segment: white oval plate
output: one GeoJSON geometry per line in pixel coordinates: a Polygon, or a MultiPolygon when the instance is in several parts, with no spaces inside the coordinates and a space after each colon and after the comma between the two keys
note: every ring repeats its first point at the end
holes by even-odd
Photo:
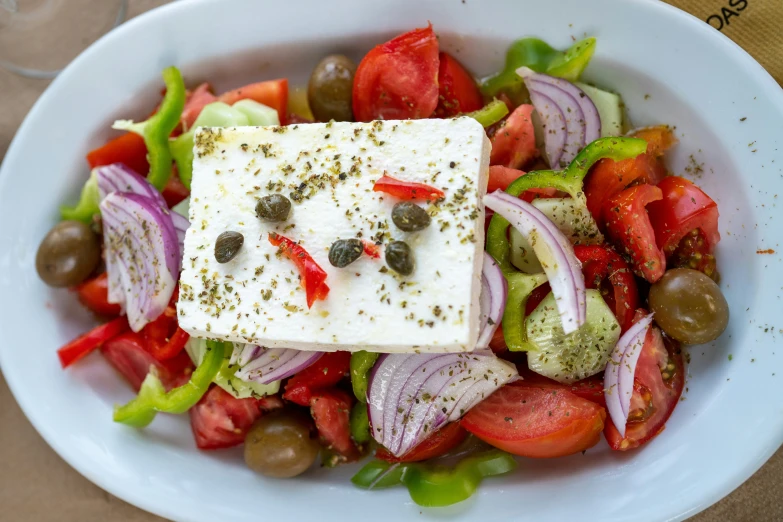
{"type": "Polygon", "coordinates": [[[130,21],[89,48],[54,81],[21,126],[0,170],[0,330],[0,359],[5,377],[24,411],[48,443],[81,474],[120,498],[168,518],[193,521],[372,519],[377,522],[416,519],[661,521],[682,519],[712,504],[748,478],[783,442],[783,407],[779,399],[783,380],[783,353],[776,355],[781,335],[779,313],[783,273],[780,254],[760,255],[756,250],[781,249],[781,227],[773,222],[778,194],[783,195],[781,141],[783,94],[771,77],[741,49],[706,24],[662,3],[633,0],[565,0],[554,2],[503,0],[389,0],[366,2],[343,0],[271,3],[248,0],[205,0],[174,3],[130,21]],[[560,49],[586,34],[598,36],[598,50],[586,78],[621,93],[635,125],[676,124],[681,143],[671,158],[675,173],[689,172],[720,203],[722,240],[717,255],[732,316],[729,328],[717,344],[692,349],[687,392],[661,435],[640,451],[613,454],[603,442],[583,455],[555,460],[521,460],[519,470],[511,476],[486,481],[473,499],[447,510],[423,510],[412,503],[404,489],[365,493],[347,481],[356,467],[311,472],[293,481],[266,480],[245,469],[239,451],[203,453],[195,449],[186,417],[160,416],[149,430],[137,431],[111,422],[112,404],[128,400],[132,393],[97,355],[67,372],[60,370],[54,350],[90,326],[90,320],[68,292],[48,290],[37,278],[33,262],[38,242],[57,219],[57,205],[75,198],[88,170],[83,155],[109,135],[109,125],[116,117],[143,117],[160,94],[160,70],[173,63],[182,68],[190,85],[207,78],[220,90],[281,75],[303,84],[317,60],[328,52],[348,52],[359,58],[369,47],[430,20],[441,37],[441,44],[479,75],[499,69],[508,43],[519,36],[538,35],[560,49]]]}

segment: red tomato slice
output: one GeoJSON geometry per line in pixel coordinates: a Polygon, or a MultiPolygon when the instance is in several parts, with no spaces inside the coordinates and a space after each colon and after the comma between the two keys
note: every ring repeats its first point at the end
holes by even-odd
{"type": "Polygon", "coordinates": [[[520,177],[526,174],[525,172],[517,169],[510,168],[500,165],[494,165],[489,167],[489,175],[487,193],[490,193],[499,190],[505,191],[511,183],[520,177]]]}
{"type": "Polygon", "coordinates": [[[121,373],[137,392],[151,367],[155,368],[162,383],[167,390],[186,383],[194,367],[186,352],[182,351],[177,357],[164,362],[157,361],[147,350],[143,339],[139,334],[132,332],[126,332],[107,341],[101,348],[101,352],[117,371],[121,373]]]}
{"type": "Polygon", "coordinates": [[[489,344],[490,349],[496,354],[507,350],[507,346],[504,337],[501,324],[497,327],[489,344]]]}
{"type": "Polygon", "coordinates": [[[218,99],[212,92],[211,86],[207,83],[203,83],[195,89],[188,93],[183,111],[180,120],[185,131],[191,128],[205,106],[218,100],[218,99]]]}
{"type": "Polygon", "coordinates": [[[190,190],[186,188],[180,179],[176,166],[173,166],[173,171],[167,182],[162,193],[162,195],[170,209],[185,199],[190,195],[190,190]]]}
{"type": "Polygon", "coordinates": [[[325,271],[315,262],[306,250],[296,243],[289,239],[276,233],[272,232],[268,237],[270,243],[274,246],[279,246],[282,253],[295,264],[300,273],[301,283],[306,293],[306,300],[309,309],[313,304],[316,300],[325,300],[329,292],[329,288],[325,282],[327,275],[325,271]]]}
{"type": "Polygon", "coordinates": [[[385,174],[374,183],[373,191],[378,192],[383,192],[397,198],[410,200],[421,199],[428,201],[438,200],[445,196],[444,192],[437,188],[422,183],[408,182],[399,180],[385,174]]]}
{"type": "Polygon", "coordinates": [[[93,351],[112,338],[128,330],[129,326],[127,320],[123,317],[115,319],[108,323],[103,324],[84,334],[59,349],[57,353],[63,368],[67,367],[81,359],[93,351]]]}
{"type": "Polygon", "coordinates": [[[453,57],[447,53],[441,52],[439,56],[438,86],[439,88],[438,105],[433,116],[441,118],[451,117],[463,113],[475,111],[483,107],[483,99],[473,76],[453,57]]]}
{"type": "Polygon", "coordinates": [[[681,240],[678,246],[667,261],[667,265],[671,268],[691,268],[702,272],[709,277],[716,279],[717,275],[717,266],[715,257],[712,253],[713,249],[708,242],[702,229],[698,228],[693,230],[681,240]]]}
{"type": "Polygon", "coordinates": [[[525,315],[530,315],[535,309],[544,299],[551,291],[550,283],[545,283],[533,290],[529,297],[527,303],[526,301],[525,315]]]}
{"type": "Polygon", "coordinates": [[[439,71],[438,46],[437,38],[430,25],[426,28],[414,29],[372,49],[359,64],[355,75],[353,89],[353,110],[356,121],[369,121],[379,119],[393,120],[426,118],[432,115],[438,104],[439,93],[437,80],[439,71]]]}
{"type": "Polygon", "coordinates": [[[146,146],[142,137],[134,133],[129,132],[113,139],[103,146],[89,152],[86,157],[91,168],[118,163],[123,163],[130,168],[142,176],[146,176],[149,171],[149,165],[147,159],[147,151],[146,146]]]}
{"type": "Polygon", "coordinates": [[[283,398],[287,400],[303,406],[309,406],[313,392],[320,389],[333,387],[350,373],[350,352],[339,351],[326,353],[313,364],[291,377],[286,384],[283,398]]]}
{"type": "Polygon", "coordinates": [[[570,392],[577,396],[595,403],[603,407],[606,407],[605,395],[604,396],[603,374],[599,374],[576,382],[570,386],[570,392]]]}
{"type": "Polygon", "coordinates": [[[458,446],[467,438],[468,432],[461,426],[459,422],[452,422],[441,428],[419,444],[410,451],[401,457],[396,457],[389,452],[386,448],[380,447],[376,450],[375,457],[390,463],[411,462],[423,461],[444,455],[458,446]]]}
{"type": "Polygon", "coordinates": [[[231,447],[244,443],[245,437],[254,422],[262,415],[257,398],[237,399],[217,385],[212,385],[209,390],[189,412],[192,431],[198,448],[204,450],[218,449],[231,447]]]}
{"type": "Polygon", "coordinates": [[[121,312],[121,307],[116,304],[108,303],[108,278],[105,272],[76,286],[74,289],[77,293],[79,301],[86,307],[93,312],[101,316],[110,317],[118,316],[121,312]]]}
{"type": "Polygon", "coordinates": [[[720,234],[718,228],[718,219],[719,215],[717,204],[698,187],[686,179],[670,175],[657,185],[662,194],[662,200],[651,203],[648,207],[648,211],[657,242],[666,255],[672,254],[682,240],[687,234],[696,229],[702,229],[708,245],[708,253],[712,252],[720,239],[720,234]]]}
{"type": "Polygon", "coordinates": [[[583,451],[598,443],[607,413],[603,407],[574,395],[566,386],[541,383],[528,383],[524,381],[518,381],[501,388],[469,411],[461,421],[462,426],[482,440],[512,454],[535,458],[548,458],[564,456],[583,451]]]}
{"type": "Polygon", "coordinates": [[[611,420],[607,421],[605,436],[611,448],[622,451],[638,447],[652,439],[664,429],[666,423],[679,401],[684,386],[685,374],[682,355],[679,346],[669,339],[664,340],[657,328],[652,328],[648,334],[636,367],[633,392],[625,438],[622,438],[611,420]]]}
{"type": "Polygon", "coordinates": [[[652,284],[662,277],[666,266],[666,260],[663,253],[656,244],[655,234],[645,207],[652,202],[661,200],[662,194],[659,188],[646,184],[627,188],[607,201],[603,211],[609,237],[631,258],[634,271],[652,284]]]}
{"type": "Polygon", "coordinates": [[[344,461],[351,461],[358,460],[360,453],[353,441],[350,432],[350,412],[354,398],[342,390],[336,389],[320,390],[312,396],[310,403],[311,412],[321,439],[326,448],[340,455],[344,461]]]}
{"type": "Polygon", "coordinates": [[[245,99],[250,99],[277,110],[281,125],[285,124],[287,111],[288,99],[288,82],[286,78],[265,81],[247,85],[220,95],[218,100],[227,104],[232,105],[238,101],[245,99]]]}
{"type": "Polygon", "coordinates": [[[516,169],[522,167],[538,156],[538,150],[536,146],[534,130],[531,117],[534,109],[533,105],[520,105],[498,126],[490,139],[492,146],[490,160],[490,165],[499,165],[516,169]]]}

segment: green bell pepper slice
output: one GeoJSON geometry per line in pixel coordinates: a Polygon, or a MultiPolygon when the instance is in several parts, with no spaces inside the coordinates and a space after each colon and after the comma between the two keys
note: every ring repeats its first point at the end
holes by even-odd
{"type": "Polygon", "coordinates": [[[351,382],[353,391],[357,399],[362,403],[367,403],[367,393],[369,381],[369,373],[377,360],[380,354],[369,352],[363,350],[355,352],[351,355],[350,364],[351,382]]]}
{"type": "Polygon", "coordinates": [[[172,156],[169,146],[169,138],[172,132],[178,125],[185,105],[186,91],[182,75],[175,66],[165,68],[162,74],[166,89],[166,93],[158,110],[154,115],[144,122],[137,123],[127,120],[116,121],[112,128],[134,132],[143,137],[146,145],[150,169],[147,180],[161,192],[164,188],[172,172],[172,156]]]}
{"type": "Polygon", "coordinates": [[[413,463],[405,464],[392,464],[377,460],[372,461],[363,467],[351,480],[356,486],[368,489],[383,489],[402,484],[406,486],[413,501],[422,507],[445,507],[465,500],[473,495],[484,478],[504,474],[516,469],[517,463],[512,456],[499,450],[491,450],[462,459],[454,468],[413,463]]]}
{"type": "Polygon", "coordinates": [[[150,424],[158,412],[180,414],[187,411],[198,402],[206,392],[222,366],[226,347],[224,343],[215,341],[207,341],[207,350],[201,363],[192,374],[189,382],[183,385],[166,392],[160,379],[154,372],[150,372],[143,382],[137,397],[125,405],[115,408],[114,415],[114,421],[140,428],[150,424]]]}
{"type": "Polygon", "coordinates": [[[578,80],[594,53],[596,45],[596,40],[593,36],[574,43],[567,51],[558,51],[545,42],[537,38],[523,38],[512,43],[507,52],[504,68],[501,72],[485,80],[480,88],[486,97],[492,97],[504,92],[515,98],[521,92],[524,81],[515,72],[520,67],[525,66],[537,72],[559,77],[572,81],[578,80]]]}
{"type": "Polygon", "coordinates": [[[82,189],[79,201],[75,207],[62,206],[60,209],[61,216],[63,220],[74,220],[89,224],[92,222],[93,216],[99,213],[99,209],[100,197],[95,172],[93,171],[82,189]]]}
{"type": "Polygon", "coordinates": [[[366,404],[362,402],[357,402],[352,408],[350,415],[350,428],[351,436],[356,443],[361,444],[369,442],[371,438],[368,413],[366,404]]]}
{"type": "Polygon", "coordinates": [[[508,106],[502,101],[495,99],[482,108],[464,115],[476,119],[480,124],[486,128],[502,120],[509,112],[508,106]]]}

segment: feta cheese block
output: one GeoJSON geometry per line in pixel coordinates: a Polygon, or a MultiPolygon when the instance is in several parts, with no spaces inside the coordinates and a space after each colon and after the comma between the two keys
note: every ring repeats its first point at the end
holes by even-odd
{"type": "Polygon", "coordinates": [[[473,351],[478,338],[480,309],[479,300],[484,238],[484,210],[481,199],[486,191],[490,145],[482,125],[469,117],[444,120],[378,121],[363,123],[302,124],[280,127],[201,128],[196,130],[189,228],[186,235],[178,307],[179,325],[192,336],[304,350],[402,352],[448,352],[473,351]],[[402,232],[392,221],[392,208],[402,200],[374,189],[375,182],[385,174],[400,181],[423,183],[443,191],[444,197],[436,201],[415,201],[431,215],[431,225],[418,232],[402,232]],[[269,242],[270,233],[281,235],[300,245],[327,274],[328,296],[308,308],[297,265],[269,242]],[[378,245],[376,258],[366,252],[345,268],[331,266],[328,256],[333,241],[352,238],[378,245]],[[401,276],[387,266],[384,256],[386,245],[397,239],[408,243],[416,265],[411,275],[401,276]],[[256,216],[255,208],[260,198],[275,193],[291,200],[291,212],[284,222],[269,223],[256,216]],[[242,233],[245,243],[232,260],[221,264],[215,258],[215,239],[226,230],[242,233]]]}

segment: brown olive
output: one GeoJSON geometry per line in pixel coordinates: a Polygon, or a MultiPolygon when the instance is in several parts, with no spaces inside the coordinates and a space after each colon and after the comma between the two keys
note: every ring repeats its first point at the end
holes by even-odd
{"type": "Polygon", "coordinates": [[[220,263],[226,263],[232,260],[238,253],[244,242],[244,237],[241,233],[234,231],[227,231],[220,234],[217,238],[215,244],[214,253],[216,260],[220,263]]]}
{"type": "Polygon", "coordinates": [[[62,221],[52,228],[42,241],[38,249],[36,257],[36,268],[40,278],[49,286],[58,287],[69,287],[80,283],[93,273],[101,259],[100,243],[98,238],[89,226],[79,221],[62,221]]]}
{"type": "Polygon", "coordinates": [[[278,478],[289,478],[301,474],[311,466],[319,454],[320,446],[311,419],[304,414],[293,410],[280,410],[261,417],[250,429],[245,439],[244,454],[246,464],[251,469],[263,475],[278,478]]]}
{"type": "Polygon", "coordinates": [[[414,232],[422,230],[428,227],[431,222],[431,218],[427,212],[421,207],[411,202],[399,202],[392,208],[392,220],[397,227],[402,230],[408,232],[414,232]]]}
{"type": "Polygon", "coordinates": [[[255,209],[258,218],[264,221],[271,222],[281,222],[287,220],[289,216],[291,208],[291,200],[280,194],[273,194],[262,197],[258,202],[255,209]]]}
{"type": "Polygon", "coordinates": [[[322,121],[334,120],[339,121],[353,121],[352,98],[353,82],[356,66],[352,60],[343,55],[330,55],[321,60],[312,72],[308,86],[308,100],[311,111],[317,120],[322,121]]]}
{"type": "Polygon", "coordinates": [[[362,255],[364,247],[363,243],[358,239],[353,238],[351,239],[339,239],[333,243],[329,251],[328,258],[331,264],[338,268],[343,268],[354,262],[362,255]]]}
{"type": "Polygon", "coordinates": [[[727,326],[729,318],[729,307],[717,284],[706,275],[699,271],[685,268],[667,270],[662,278],[650,287],[648,301],[656,322],[670,337],[687,344],[702,344],[718,338],[727,326]]]}
{"type": "Polygon", "coordinates": [[[408,244],[402,241],[393,241],[385,248],[385,259],[388,266],[401,275],[406,276],[412,274],[415,266],[414,257],[411,249],[408,244]]]}

